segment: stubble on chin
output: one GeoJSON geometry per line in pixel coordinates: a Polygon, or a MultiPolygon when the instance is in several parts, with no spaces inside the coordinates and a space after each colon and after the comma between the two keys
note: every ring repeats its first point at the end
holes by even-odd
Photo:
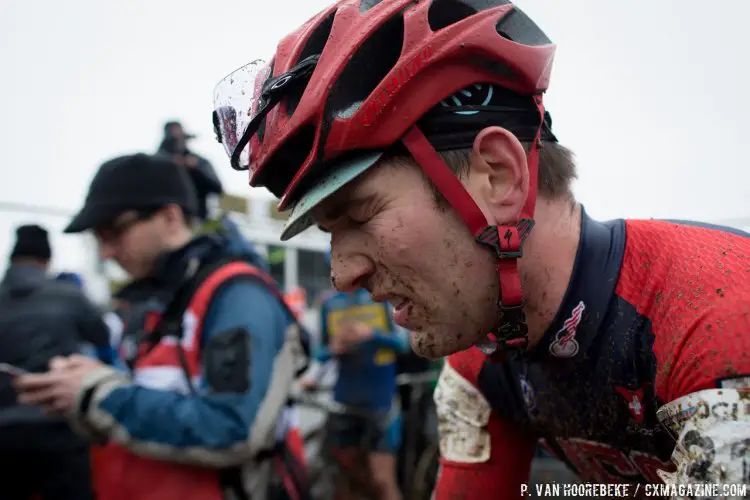
{"type": "Polygon", "coordinates": [[[413,331],[410,335],[410,341],[413,352],[423,358],[433,360],[438,359],[446,355],[442,353],[442,350],[439,345],[429,334],[419,331],[413,331]]]}
{"type": "Polygon", "coordinates": [[[436,360],[467,349],[473,346],[479,339],[473,339],[472,336],[461,333],[452,333],[452,334],[423,331],[416,331],[411,333],[411,346],[415,353],[421,357],[432,360],[436,360]]]}

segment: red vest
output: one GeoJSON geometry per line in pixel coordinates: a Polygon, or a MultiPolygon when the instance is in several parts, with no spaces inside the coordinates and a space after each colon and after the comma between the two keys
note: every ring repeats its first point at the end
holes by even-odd
{"type": "MultiPolygon", "coordinates": [[[[110,444],[103,447],[95,447],[92,452],[92,466],[96,491],[99,499],[115,500],[221,500],[223,496],[216,470],[197,466],[191,466],[138,456],[120,445],[110,444]]],[[[183,317],[182,349],[185,355],[188,375],[194,383],[201,378],[200,348],[203,323],[211,298],[222,283],[237,276],[253,276],[263,281],[276,295],[280,297],[273,280],[260,270],[244,262],[230,262],[215,271],[203,281],[194,295],[183,317]]],[[[179,356],[179,347],[174,337],[165,337],[149,351],[141,350],[133,371],[133,378],[136,383],[145,387],[189,394],[190,390],[179,356]]],[[[290,449],[299,458],[303,457],[303,448],[299,430],[292,427],[286,434],[290,449]]],[[[146,331],[152,331],[159,318],[155,316],[147,318],[146,331]]]]}

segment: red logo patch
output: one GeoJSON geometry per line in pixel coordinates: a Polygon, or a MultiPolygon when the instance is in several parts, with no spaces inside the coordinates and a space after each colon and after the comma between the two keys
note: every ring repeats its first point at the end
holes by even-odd
{"type": "Polygon", "coordinates": [[[632,391],[622,387],[615,387],[615,389],[627,402],[628,409],[638,424],[643,422],[645,414],[645,409],[643,395],[644,397],[644,388],[642,388],[632,391]]]}

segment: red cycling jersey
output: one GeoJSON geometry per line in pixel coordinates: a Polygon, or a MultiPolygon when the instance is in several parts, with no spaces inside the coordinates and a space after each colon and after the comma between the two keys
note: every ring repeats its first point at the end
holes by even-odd
{"type": "MultiPolygon", "coordinates": [[[[680,221],[618,221],[599,223],[583,215],[581,240],[571,281],[556,319],[530,354],[513,353],[504,363],[493,363],[477,347],[449,356],[435,394],[440,419],[442,466],[435,500],[478,499],[490,494],[495,498],[517,498],[528,477],[533,453],[539,438],[584,481],[600,483],[661,483],[657,470],[674,470],[670,460],[676,441],[657,418],[657,409],[675,399],[701,390],[725,387],[726,380],[747,377],[740,385],[750,386],[750,236],[734,229],[680,221]]],[[[705,412],[730,411],[718,404],[705,412]]]]}

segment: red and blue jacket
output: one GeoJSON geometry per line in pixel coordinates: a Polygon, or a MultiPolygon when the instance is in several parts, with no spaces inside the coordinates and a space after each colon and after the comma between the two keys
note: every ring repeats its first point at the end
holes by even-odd
{"type": "MultiPolygon", "coordinates": [[[[193,498],[203,500],[220,500],[231,485],[227,484],[228,470],[245,481],[257,474],[256,457],[280,440],[294,439],[295,418],[292,409],[286,407],[285,392],[295,375],[288,339],[289,326],[296,324],[271,281],[260,268],[247,262],[233,261],[216,269],[203,281],[193,295],[181,319],[178,336],[148,337],[159,322],[164,304],[156,300],[145,300],[150,305],[140,318],[129,318],[129,323],[140,322],[145,336],[139,340],[139,352],[129,376],[108,368],[92,375],[80,397],[78,426],[93,437],[100,437],[109,444],[95,451],[95,472],[98,494],[107,499],[162,500],[193,498]]],[[[221,245],[212,237],[201,237],[176,253],[166,257],[145,288],[153,287],[153,299],[158,299],[165,286],[176,283],[194,259],[223,258],[221,245]]],[[[141,299],[150,295],[141,290],[141,299]]]]}

